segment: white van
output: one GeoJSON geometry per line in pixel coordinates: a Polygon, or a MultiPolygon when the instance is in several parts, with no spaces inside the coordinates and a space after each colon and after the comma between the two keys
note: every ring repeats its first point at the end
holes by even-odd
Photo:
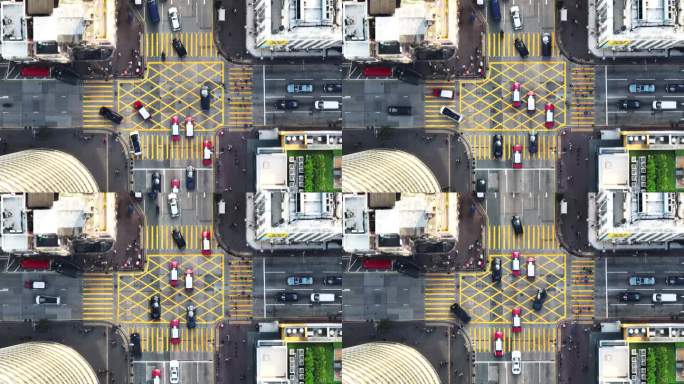
{"type": "Polygon", "coordinates": [[[341,105],[339,101],[329,101],[319,100],[314,102],[315,109],[320,110],[339,110],[341,105]]]}
{"type": "Polygon", "coordinates": [[[310,297],[310,301],[313,303],[320,303],[335,302],[336,297],[335,294],[329,293],[312,293],[310,297]]]}
{"type": "Polygon", "coordinates": [[[191,269],[187,269],[189,270],[186,270],[185,279],[185,290],[189,291],[193,290],[193,272],[191,269]]]}
{"type": "Polygon", "coordinates": [[[679,296],[675,293],[654,293],[652,296],[652,302],[655,303],[666,303],[677,302],[679,296]]]}
{"type": "Polygon", "coordinates": [[[678,101],[664,100],[660,101],[656,100],[652,102],[652,110],[656,111],[663,110],[677,110],[678,105],[678,101]]]}

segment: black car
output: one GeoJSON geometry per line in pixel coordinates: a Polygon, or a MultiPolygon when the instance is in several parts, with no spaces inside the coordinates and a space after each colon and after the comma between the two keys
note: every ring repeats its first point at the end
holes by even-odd
{"type": "Polygon", "coordinates": [[[180,58],[186,57],[187,53],[186,49],[183,44],[179,39],[175,38],[173,38],[172,43],[172,45],[175,51],[180,58]]]}
{"type": "Polygon", "coordinates": [[[323,86],[324,92],[331,93],[338,93],[342,92],[342,84],[326,84],[323,86]]]}
{"type": "Polygon", "coordinates": [[[617,105],[618,109],[623,110],[635,110],[640,109],[641,105],[639,100],[629,99],[621,99],[623,100],[618,100],[617,105]]]}
{"type": "Polygon", "coordinates": [[[211,89],[209,84],[205,84],[200,88],[200,93],[201,109],[206,111],[210,109],[211,93],[211,89]]]}
{"type": "Polygon", "coordinates": [[[55,67],[52,72],[54,76],[57,80],[65,82],[69,84],[76,85],[80,84],[80,75],[76,72],[66,67],[55,67]]]}
{"type": "Polygon", "coordinates": [[[394,69],[394,74],[398,80],[406,82],[410,84],[416,85],[420,85],[422,82],[422,77],[419,73],[412,69],[405,67],[398,67],[394,69]]]}
{"type": "Polygon", "coordinates": [[[161,192],[161,187],[162,189],[161,182],[161,174],[156,171],[151,174],[151,189],[152,191],[161,192]]]}
{"type": "Polygon", "coordinates": [[[412,277],[416,278],[420,277],[422,270],[419,266],[410,260],[401,259],[397,259],[394,264],[394,266],[398,272],[412,277]]]}
{"type": "Polygon", "coordinates": [[[547,293],[545,288],[539,288],[533,299],[533,301],[532,308],[536,311],[540,311],[547,297],[547,293]]]}
{"type": "Polygon", "coordinates": [[[342,285],[342,276],[327,276],[323,281],[324,285],[342,285]]]}
{"type": "Polygon", "coordinates": [[[173,229],[172,232],[172,238],[174,242],[179,249],[184,249],[186,246],[186,242],[181,232],[177,229],[173,229]]]}
{"type": "Polygon", "coordinates": [[[161,311],[160,298],[158,295],[154,295],[156,296],[151,297],[149,302],[150,310],[150,318],[154,320],[159,320],[161,316],[161,311]]]}
{"type": "Polygon", "coordinates": [[[280,302],[296,302],[300,299],[299,298],[298,294],[294,292],[289,292],[284,291],[280,292],[275,295],[275,299],[280,302]]]}
{"type": "Polygon", "coordinates": [[[667,84],[666,87],[666,92],[671,93],[680,93],[684,92],[684,84],[667,84]]]}
{"type": "Polygon", "coordinates": [[[503,136],[499,134],[497,134],[493,136],[492,141],[492,146],[493,154],[496,159],[500,159],[503,155],[503,136]]]}
{"type": "Polygon", "coordinates": [[[480,200],[484,200],[487,189],[487,183],[486,179],[482,178],[480,178],[476,180],[475,190],[476,194],[476,197],[480,200]]]}
{"type": "Polygon", "coordinates": [[[403,116],[410,116],[412,111],[411,107],[409,106],[388,106],[387,111],[388,115],[403,116]]]}
{"type": "Polygon", "coordinates": [[[631,291],[626,291],[618,294],[618,300],[621,302],[636,302],[640,301],[641,298],[640,293],[631,291]]]}
{"type": "Polygon", "coordinates": [[[141,341],[139,333],[131,333],[130,335],[130,339],[129,350],[131,354],[134,358],[140,358],[142,354],[141,345],[141,341]]]}
{"type": "Polygon", "coordinates": [[[497,283],[501,281],[502,275],[501,259],[498,257],[494,257],[491,262],[491,278],[492,282],[496,282],[497,283]]]}
{"type": "Polygon", "coordinates": [[[665,280],[666,285],[684,285],[684,276],[668,276],[665,280]]]}
{"type": "Polygon", "coordinates": [[[538,137],[536,132],[530,132],[528,136],[528,152],[531,154],[536,154],[538,151],[538,137]]]}
{"type": "Polygon", "coordinates": [[[277,100],[274,105],[276,109],[283,110],[293,110],[298,108],[299,104],[297,100],[292,100],[280,99],[282,100],[277,100]]]}
{"type": "Polygon", "coordinates": [[[525,44],[521,39],[517,38],[515,38],[514,43],[514,45],[519,54],[522,58],[529,56],[529,52],[525,44]]]}
{"type": "Polygon", "coordinates": [[[471,318],[468,314],[458,303],[455,303],[451,305],[450,309],[453,314],[465,324],[469,323],[471,320],[471,318]]]}
{"type": "Polygon", "coordinates": [[[107,107],[103,106],[99,109],[99,114],[105,118],[115,123],[115,124],[119,124],[122,122],[123,118],[124,117],[107,107]]]}
{"type": "Polygon", "coordinates": [[[54,260],[52,266],[53,270],[54,270],[58,273],[62,274],[69,277],[76,278],[80,277],[82,274],[82,269],[77,265],[70,262],[66,260],[54,260]]]}
{"type": "Polygon", "coordinates": [[[515,234],[518,235],[522,235],[523,233],[523,227],[521,219],[518,215],[514,215],[512,218],[511,223],[515,234]]]}
{"type": "Polygon", "coordinates": [[[551,36],[549,33],[545,33],[542,35],[541,42],[541,52],[543,57],[550,57],[552,53],[552,47],[551,36]]]}
{"type": "Polygon", "coordinates": [[[195,169],[194,167],[189,165],[186,169],[186,174],[185,172],[186,180],[186,188],[189,190],[194,190],[195,188],[195,169]]]}
{"type": "Polygon", "coordinates": [[[195,305],[188,305],[186,309],[186,320],[187,328],[191,329],[196,327],[196,318],[195,320],[196,314],[196,310],[194,306],[195,305]]]}

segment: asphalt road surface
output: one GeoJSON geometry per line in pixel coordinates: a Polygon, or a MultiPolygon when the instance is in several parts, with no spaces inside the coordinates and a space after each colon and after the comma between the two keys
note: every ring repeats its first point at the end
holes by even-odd
{"type": "Polygon", "coordinates": [[[82,126],[81,104],[82,88],[52,79],[45,80],[26,80],[16,81],[10,80],[0,81],[0,127],[7,128],[20,128],[26,126],[40,127],[44,126],[54,128],[69,128],[82,126]]]}
{"type": "Polygon", "coordinates": [[[82,301],[81,284],[82,278],[72,278],[52,272],[36,273],[0,273],[0,302],[2,302],[0,317],[3,321],[22,321],[26,319],[33,319],[68,320],[82,318],[82,301]],[[55,296],[60,297],[61,304],[36,304],[35,299],[36,295],[55,296]],[[24,287],[24,282],[30,280],[46,281],[47,289],[33,290],[24,287]]]}
{"type": "Polygon", "coordinates": [[[254,305],[255,315],[266,319],[301,318],[315,318],[328,320],[339,315],[342,308],[342,286],[329,286],[322,284],[326,276],[342,276],[342,267],[340,257],[327,257],[323,256],[313,257],[291,256],[283,256],[267,258],[255,258],[253,266],[255,279],[254,284],[254,305]],[[310,299],[311,293],[332,293],[337,296],[336,301],[332,303],[311,304],[310,299]],[[286,279],[291,276],[306,276],[313,277],[314,285],[288,286],[286,279]],[[292,303],[283,303],[276,301],[275,296],[281,291],[294,292],[299,295],[299,301],[292,303]]]}
{"type": "Polygon", "coordinates": [[[647,64],[639,66],[603,66],[597,67],[596,76],[596,94],[595,103],[597,124],[615,126],[625,125],[631,127],[644,126],[669,126],[673,124],[679,124],[684,112],[684,93],[667,93],[666,84],[684,84],[684,75],[680,67],[670,66],[656,66],[647,64]],[[667,100],[678,101],[678,110],[653,112],[651,103],[656,100],[667,100]],[[637,110],[626,111],[618,109],[617,102],[623,99],[632,99],[641,101],[641,108],[637,110]],[[641,84],[654,84],[656,93],[629,93],[628,88],[632,83],[641,84]]]}
{"type": "Polygon", "coordinates": [[[640,254],[632,257],[605,257],[597,263],[597,269],[595,274],[596,284],[596,312],[598,316],[616,318],[669,319],[680,314],[682,297],[684,293],[684,286],[669,286],[665,284],[665,277],[684,275],[684,267],[678,257],[663,257],[640,254]],[[651,295],[658,292],[679,294],[679,303],[652,304],[651,295]],[[628,281],[630,276],[652,276],[656,278],[656,284],[652,286],[629,286],[628,281]],[[634,303],[621,303],[616,299],[619,292],[632,291],[641,293],[641,301],[634,303]]]}

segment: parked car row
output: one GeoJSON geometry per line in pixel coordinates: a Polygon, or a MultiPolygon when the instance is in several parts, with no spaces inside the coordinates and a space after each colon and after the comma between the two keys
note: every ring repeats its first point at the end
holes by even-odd
{"type": "MultiPolygon", "coordinates": [[[[661,303],[674,303],[678,302],[679,296],[676,292],[656,292],[651,294],[651,299],[652,303],[656,304],[661,303]]],[[[624,291],[617,294],[618,301],[627,303],[632,302],[637,302],[641,301],[641,293],[633,291],[624,291]]]]}
{"type": "MultiPolygon", "coordinates": [[[[291,83],[286,86],[287,93],[293,94],[304,93],[310,93],[314,92],[314,84],[301,84],[291,83]]],[[[336,83],[327,83],[322,86],[323,91],[327,93],[341,93],[343,88],[342,84],[336,83]]]]}
{"type": "MultiPolygon", "coordinates": [[[[313,106],[315,110],[327,111],[331,111],[340,110],[342,105],[339,101],[335,100],[318,100],[313,102],[313,106]]],[[[279,99],[274,102],[274,107],[279,110],[295,110],[299,108],[300,104],[298,100],[290,99],[279,99]]]]}
{"type": "MultiPolygon", "coordinates": [[[[628,282],[630,286],[651,286],[655,285],[657,281],[655,276],[629,276],[628,282]]],[[[666,285],[684,285],[684,276],[667,276],[664,281],[666,285]]]]}
{"type": "MultiPolygon", "coordinates": [[[[332,293],[327,293],[315,292],[310,294],[309,298],[311,304],[334,303],[338,298],[337,294],[332,293]]],[[[279,291],[275,296],[275,300],[279,302],[297,302],[300,300],[300,296],[297,292],[285,291],[279,291]]]]}
{"type": "MultiPolygon", "coordinates": [[[[288,286],[306,286],[314,284],[315,280],[312,276],[297,276],[289,276],[286,281],[288,286]]],[[[327,276],[321,280],[322,284],[327,285],[342,285],[342,276],[327,276]]]]}

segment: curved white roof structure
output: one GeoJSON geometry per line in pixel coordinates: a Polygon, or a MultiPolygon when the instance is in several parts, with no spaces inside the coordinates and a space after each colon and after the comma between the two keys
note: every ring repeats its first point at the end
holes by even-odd
{"type": "Polygon", "coordinates": [[[42,342],[29,342],[0,349],[0,384],[98,384],[97,376],[88,362],[76,351],[70,347],[58,343],[42,342]]]}
{"type": "Polygon", "coordinates": [[[377,342],[372,342],[342,349],[342,384],[440,384],[439,376],[428,360],[419,352],[413,348],[399,343],[377,342]]]}
{"type": "Polygon", "coordinates": [[[0,193],[27,192],[39,193],[43,192],[82,193],[97,193],[99,189],[95,179],[87,168],[77,159],[73,156],[61,151],[46,149],[31,149],[0,156],[0,193]]]}
{"type": "Polygon", "coordinates": [[[414,193],[440,193],[440,185],[431,170],[419,159],[415,156],[406,152],[395,150],[375,149],[344,155],[342,161],[342,191],[354,193],[358,192],[393,193],[399,192],[414,193]]]}

